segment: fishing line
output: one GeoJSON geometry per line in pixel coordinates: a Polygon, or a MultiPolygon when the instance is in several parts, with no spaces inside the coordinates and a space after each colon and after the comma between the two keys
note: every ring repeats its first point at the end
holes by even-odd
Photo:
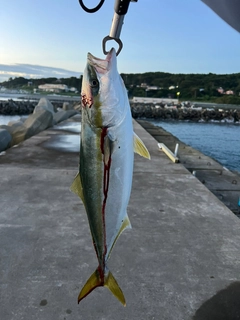
{"type": "Polygon", "coordinates": [[[102,6],[105,0],[100,0],[99,4],[95,7],[91,9],[91,8],[86,7],[83,2],[83,0],[79,0],[79,3],[83,10],[89,13],[93,13],[98,11],[102,6]]]}

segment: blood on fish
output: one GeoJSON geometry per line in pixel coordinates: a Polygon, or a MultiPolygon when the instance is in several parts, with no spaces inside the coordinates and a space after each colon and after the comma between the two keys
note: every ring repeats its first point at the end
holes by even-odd
{"type": "Polygon", "coordinates": [[[93,103],[93,102],[92,98],[87,98],[86,94],[82,94],[81,96],[81,100],[83,107],[87,107],[91,108],[93,103]]]}
{"type": "Polygon", "coordinates": [[[103,191],[104,197],[102,205],[102,218],[104,233],[104,247],[103,258],[102,260],[104,264],[104,269],[105,267],[105,257],[107,252],[106,239],[105,217],[105,210],[108,193],[109,187],[110,170],[111,164],[111,155],[109,155],[109,158],[107,164],[105,163],[104,158],[104,140],[107,135],[107,127],[103,127],[102,129],[101,136],[101,141],[100,146],[103,157],[104,172],[103,181],[103,191]]]}

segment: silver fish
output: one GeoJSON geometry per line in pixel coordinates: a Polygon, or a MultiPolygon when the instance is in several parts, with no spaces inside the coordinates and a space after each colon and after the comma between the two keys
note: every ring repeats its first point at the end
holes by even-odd
{"type": "Polygon", "coordinates": [[[94,246],[99,264],[96,270],[90,277],[79,294],[78,303],[98,286],[106,286],[125,306],[125,298],[117,282],[107,267],[107,261],[117,239],[123,230],[131,227],[127,212],[127,206],[129,201],[131,190],[133,170],[134,151],[149,159],[149,153],[143,143],[133,132],[132,119],[127,92],[122,79],[117,70],[116,52],[113,48],[108,54],[105,60],[99,59],[88,53],[86,66],[83,77],[82,90],[82,121],[80,155],[79,173],[76,177],[71,188],[83,201],[87,214],[94,246]]]}

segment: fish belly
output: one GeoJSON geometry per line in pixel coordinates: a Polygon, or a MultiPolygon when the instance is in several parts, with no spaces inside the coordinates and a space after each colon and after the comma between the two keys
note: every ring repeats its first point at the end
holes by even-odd
{"type": "Polygon", "coordinates": [[[126,121],[119,126],[115,128],[115,132],[117,139],[117,143],[116,148],[112,155],[110,171],[109,187],[106,204],[105,215],[106,239],[107,249],[106,260],[107,260],[121,228],[127,216],[127,208],[130,196],[132,184],[133,166],[134,153],[133,152],[133,137],[132,120],[126,121]]]}

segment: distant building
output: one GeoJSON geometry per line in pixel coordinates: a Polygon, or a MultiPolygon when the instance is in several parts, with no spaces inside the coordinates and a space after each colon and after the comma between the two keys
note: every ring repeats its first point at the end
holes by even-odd
{"type": "Polygon", "coordinates": [[[5,87],[1,86],[0,87],[0,91],[3,92],[7,91],[7,89],[5,87]]]}
{"type": "Polygon", "coordinates": [[[224,89],[221,87],[220,86],[217,90],[220,94],[224,94],[224,89]]]}
{"type": "Polygon", "coordinates": [[[224,93],[228,95],[233,95],[234,93],[234,91],[230,90],[229,90],[224,93]]]}
{"type": "Polygon", "coordinates": [[[40,90],[45,91],[58,93],[61,92],[68,92],[69,90],[68,86],[63,84],[42,84],[44,85],[39,85],[38,88],[40,90]]]}
{"type": "Polygon", "coordinates": [[[155,90],[159,90],[159,87],[155,86],[147,86],[146,91],[155,90]]]}
{"type": "Polygon", "coordinates": [[[71,92],[78,93],[78,92],[77,88],[73,87],[69,88],[70,93],[71,92]]]}
{"type": "Polygon", "coordinates": [[[133,97],[132,102],[137,103],[145,103],[145,104],[149,103],[158,104],[162,103],[166,104],[171,103],[176,104],[178,103],[178,99],[160,98],[143,97],[133,97]]]}

